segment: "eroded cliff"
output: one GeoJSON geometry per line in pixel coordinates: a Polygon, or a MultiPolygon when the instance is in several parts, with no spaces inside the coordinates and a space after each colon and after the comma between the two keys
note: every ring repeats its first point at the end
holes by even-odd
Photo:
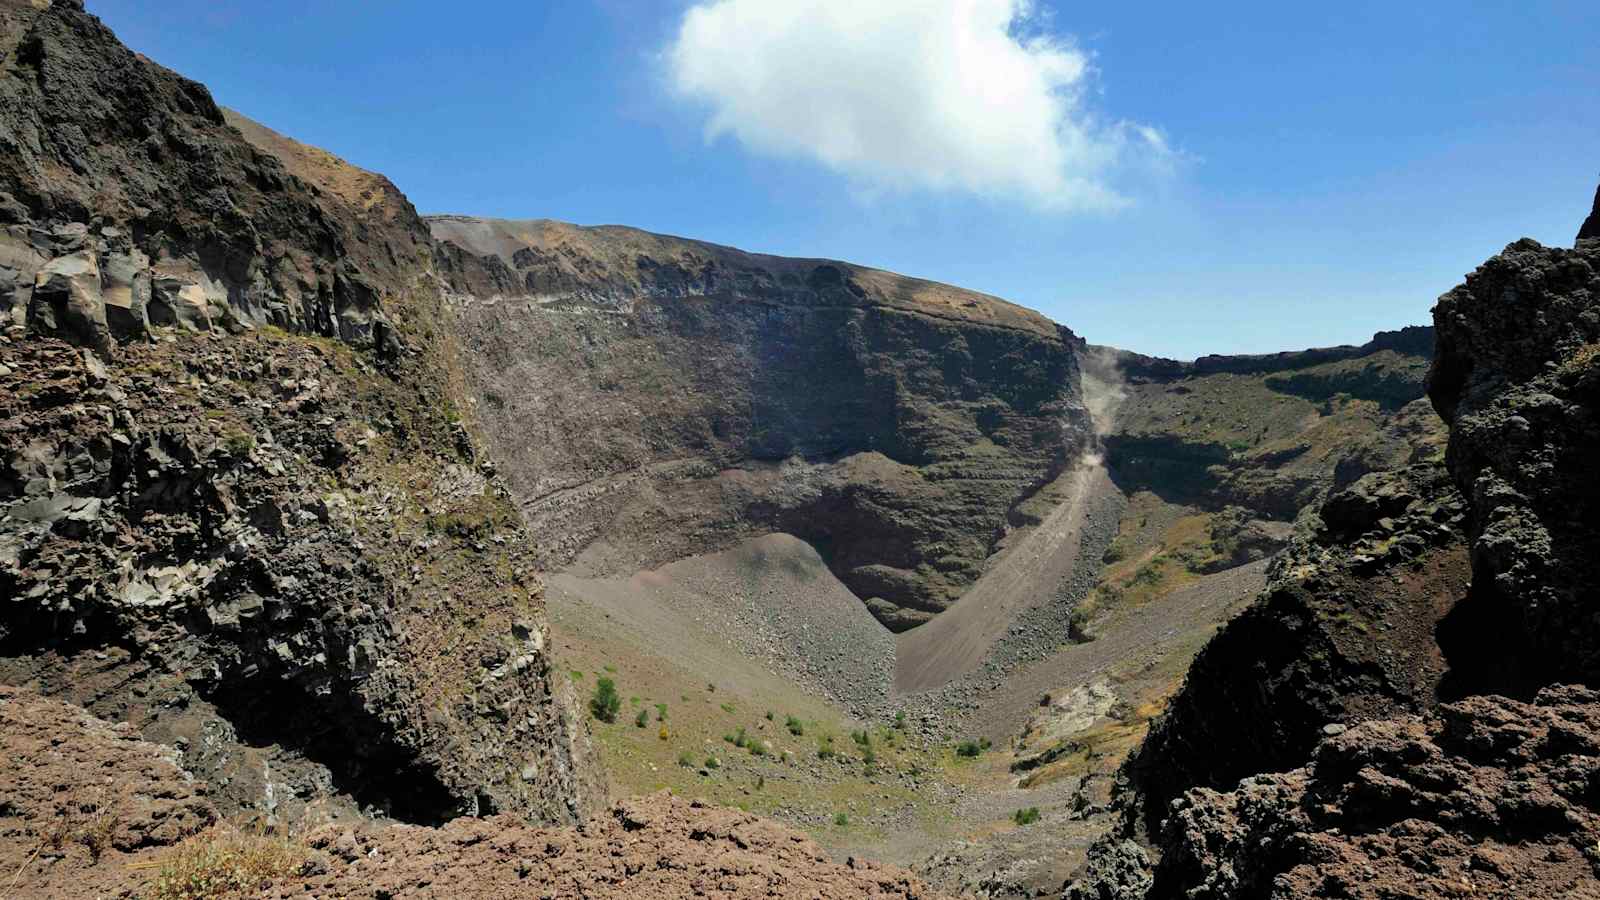
{"type": "Polygon", "coordinates": [[[431,271],[432,239],[409,205],[386,181],[325,157],[321,171],[257,133],[258,148],[230,125],[205,88],[132,53],[78,2],[0,2],[0,369],[0,681],[33,684],[180,750],[182,766],[215,784],[220,806],[290,821],[312,803],[435,822],[463,812],[514,811],[545,820],[574,820],[589,796],[584,739],[563,680],[553,680],[534,554],[507,493],[456,412],[465,405],[444,298],[431,271]]]}
{"type": "Polygon", "coordinates": [[[449,217],[430,219],[458,297],[481,419],[550,565],[619,574],[726,547],[741,538],[777,529],[813,543],[839,578],[896,631],[927,620],[955,600],[980,574],[1016,507],[1075,461],[1090,435],[1070,332],[1029,311],[985,295],[832,261],[771,257],[623,228],[449,217]]]}

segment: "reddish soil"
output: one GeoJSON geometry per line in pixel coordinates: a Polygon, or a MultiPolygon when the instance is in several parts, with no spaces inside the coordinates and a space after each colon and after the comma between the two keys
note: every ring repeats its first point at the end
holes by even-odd
{"type": "MultiPolygon", "coordinates": [[[[607,898],[813,898],[819,900],[939,897],[903,869],[860,861],[832,862],[818,845],[797,831],[751,814],[660,793],[624,801],[578,828],[534,828],[511,816],[459,819],[439,828],[376,823],[323,826],[300,838],[283,838],[299,862],[293,874],[235,896],[402,898],[600,900],[607,898]]],[[[220,824],[204,784],[193,781],[176,765],[174,751],[135,739],[129,727],[112,725],[76,707],[17,688],[0,686],[0,898],[139,898],[182,850],[226,840],[232,829],[220,824]]]]}
{"type": "Polygon", "coordinates": [[[0,686],[0,898],[77,898],[126,896],[139,882],[127,868],[217,821],[204,785],[192,781],[172,762],[172,750],[138,740],[129,728],[113,726],[78,708],[15,688],[0,686]]]}

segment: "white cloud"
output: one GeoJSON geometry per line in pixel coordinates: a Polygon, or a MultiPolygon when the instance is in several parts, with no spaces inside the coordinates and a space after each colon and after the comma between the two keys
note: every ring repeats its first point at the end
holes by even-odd
{"type": "Polygon", "coordinates": [[[1051,210],[1112,209],[1128,202],[1112,184],[1131,168],[1167,168],[1174,156],[1161,132],[1145,125],[1101,120],[1086,103],[1093,74],[1090,58],[1067,39],[1047,35],[1031,0],[699,0],[687,10],[665,55],[668,77],[676,94],[709,107],[708,138],[731,136],[756,152],[818,161],[873,191],[929,189],[1014,198],[1051,210]]]}

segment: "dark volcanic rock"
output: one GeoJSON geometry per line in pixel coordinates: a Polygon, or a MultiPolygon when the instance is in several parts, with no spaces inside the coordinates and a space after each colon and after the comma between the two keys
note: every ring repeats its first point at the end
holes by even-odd
{"type": "Polygon", "coordinates": [[[1532,705],[1487,695],[1441,706],[1436,717],[1387,719],[1360,724],[1322,742],[1304,769],[1249,778],[1227,794],[1204,789],[1189,792],[1176,806],[1164,829],[1164,852],[1150,897],[1219,900],[1242,897],[1347,898],[1600,897],[1600,694],[1580,687],[1546,688],[1532,705]]]}
{"type": "MultiPolygon", "coordinates": [[[[1576,680],[1600,684],[1600,608],[1594,586],[1600,582],[1600,531],[1592,512],[1600,507],[1600,419],[1600,247],[1589,242],[1575,250],[1548,248],[1523,239],[1483,265],[1459,287],[1440,298],[1436,313],[1440,345],[1429,385],[1432,402],[1451,427],[1448,462],[1457,485],[1469,495],[1475,592],[1481,597],[1481,627],[1527,644],[1527,677],[1539,682],[1576,680]]],[[[1526,690],[1530,685],[1483,685],[1500,690],[1526,690]]]]}
{"type": "MultiPolygon", "coordinates": [[[[137,331],[149,320],[222,323],[228,319],[306,329],[364,344],[382,340],[384,324],[380,295],[398,285],[403,267],[431,244],[415,213],[381,224],[294,177],[277,158],[252,146],[230,127],[206,88],[137,56],[78,4],[0,0],[0,198],[0,264],[16,272],[9,305],[18,324],[31,307],[25,298],[53,259],[73,252],[99,258],[104,297],[83,297],[102,312],[90,327],[102,328],[106,314],[126,316],[125,328],[137,331]]],[[[82,315],[53,321],[45,314],[28,318],[38,330],[83,329],[82,315]]]]}
{"type": "Polygon", "coordinates": [[[1592,465],[1600,439],[1600,244],[1552,250],[1525,239],[1510,246],[1441,298],[1435,312],[1437,351],[1429,379],[1429,399],[1449,425],[1447,483],[1436,469],[1365,478],[1323,504],[1318,531],[1284,555],[1266,595],[1218,634],[1197,659],[1181,691],[1126,771],[1140,794],[1132,825],[1145,824],[1162,854],[1153,897],[1600,896],[1599,696],[1585,687],[1548,687],[1600,676],[1600,621],[1594,602],[1600,539],[1590,514],[1600,500],[1600,471],[1592,465]],[[1538,699],[1531,705],[1491,694],[1538,699]]]}
{"type": "Polygon", "coordinates": [[[481,403],[478,409],[550,563],[620,574],[713,550],[762,531],[788,531],[814,544],[839,577],[891,628],[911,627],[945,608],[975,579],[1006,529],[1010,511],[1075,461],[1089,434],[1071,333],[1028,311],[985,295],[832,261],[778,258],[622,228],[436,217],[431,224],[445,245],[440,266],[456,285],[481,403]]]}
{"type": "Polygon", "coordinates": [[[1320,522],[1274,561],[1267,591],[1220,632],[1195,659],[1183,687],[1128,766],[1142,797],[1147,826],[1157,829],[1169,802],[1191,787],[1229,788],[1242,777],[1301,765],[1328,725],[1432,708],[1446,669],[1435,635],[1436,628],[1466,592],[1469,578],[1463,535],[1465,505],[1439,466],[1423,466],[1368,476],[1323,504],[1320,522]]]}
{"type": "Polygon", "coordinates": [[[385,180],[257,132],[261,150],[231,126],[205,89],[132,53],[78,3],[0,0],[0,511],[0,681],[31,684],[135,728],[142,737],[185,749],[183,765],[217,785],[217,806],[291,820],[309,805],[327,803],[421,820],[504,809],[548,820],[576,819],[587,788],[577,771],[584,744],[565,681],[552,682],[538,578],[513,505],[458,420],[454,344],[430,264],[432,239],[410,205],[385,180]]]}

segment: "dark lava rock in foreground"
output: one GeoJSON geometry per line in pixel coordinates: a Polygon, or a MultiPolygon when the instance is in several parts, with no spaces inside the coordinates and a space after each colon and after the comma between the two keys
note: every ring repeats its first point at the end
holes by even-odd
{"type": "Polygon", "coordinates": [[[1546,688],[1532,704],[1486,695],[1444,705],[1434,717],[1377,720],[1343,730],[1319,744],[1308,766],[1286,773],[1248,778],[1233,791],[1193,790],[1176,804],[1163,832],[1164,853],[1151,896],[1214,900],[1242,897],[1317,898],[1600,897],[1600,692],[1571,686],[1546,688]]]}
{"type": "Polygon", "coordinates": [[[1437,347],[1429,381],[1429,398],[1450,427],[1446,465],[1368,477],[1330,499],[1277,565],[1267,593],[1219,633],[1197,659],[1181,691],[1126,770],[1132,786],[1125,832],[1101,842],[1072,897],[1600,897],[1600,694],[1600,618],[1594,587],[1600,574],[1600,468],[1600,244],[1584,240],[1572,251],[1521,240],[1479,268],[1435,307],[1437,347]],[[1128,874],[1137,855],[1126,839],[1143,829],[1160,855],[1153,889],[1128,874]],[[1406,585],[1426,584],[1430,573],[1443,578],[1406,601],[1406,585]]]}
{"type": "Polygon", "coordinates": [[[1575,680],[1600,685],[1600,604],[1594,587],[1600,580],[1600,467],[1595,466],[1600,440],[1600,246],[1587,241],[1577,249],[1548,248],[1523,239],[1484,264],[1459,287],[1441,297],[1435,313],[1439,340],[1429,393],[1440,415],[1451,425],[1448,461],[1455,483],[1468,496],[1472,511],[1470,530],[1479,631],[1494,645],[1524,644],[1521,671],[1480,682],[1478,689],[1525,692],[1540,683],[1575,680]]]}

